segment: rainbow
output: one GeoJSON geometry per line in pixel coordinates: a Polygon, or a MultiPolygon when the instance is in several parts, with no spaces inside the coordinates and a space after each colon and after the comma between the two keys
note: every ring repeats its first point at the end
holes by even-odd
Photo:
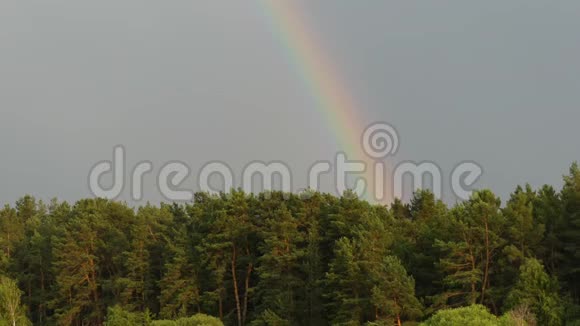
{"type": "Polygon", "coordinates": [[[316,107],[328,122],[329,131],[333,133],[336,140],[342,151],[346,153],[349,160],[364,160],[367,166],[365,177],[367,181],[367,194],[374,189],[375,175],[373,167],[375,162],[366,155],[361,146],[362,133],[366,125],[359,116],[361,111],[353,99],[350,91],[343,81],[338,70],[324,51],[301,11],[294,6],[295,2],[291,0],[260,0],[273,28],[274,35],[285,48],[288,57],[310,91],[316,102],[316,107]]]}

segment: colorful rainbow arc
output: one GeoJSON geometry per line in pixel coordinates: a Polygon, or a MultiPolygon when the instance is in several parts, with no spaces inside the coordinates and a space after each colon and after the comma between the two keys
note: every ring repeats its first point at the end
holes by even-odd
{"type": "Polygon", "coordinates": [[[317,108],[328,122],[330,130],[349,159],[364,160],[367,165],[365,176],[367,183],[367,193],[372,192],[374,188],[375,176],[373,167],[375,162],[366,155],[361,146],[362,133],[365,126],[359,117],[360,111],[352,98],[348,89],[343,82],[338,71],[320,46],[301,11],[294,7],[291,0],[261,0],[266,13],[274,27],[276,37],[285,48],[288,56],[316,100],[317,108]]]}

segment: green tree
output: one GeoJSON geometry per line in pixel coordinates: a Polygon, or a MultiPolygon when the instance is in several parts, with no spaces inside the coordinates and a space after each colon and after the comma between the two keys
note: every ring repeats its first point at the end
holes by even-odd
{"type": "Polygon", "coordinates": [[[181,318],[174,321],[166,320],[160,320],[152,321],[151,326],[223,326],[223,323],[218,319],[214,317],[202,314],[197,314],[193,316],[181,318]]]}
{"type": "Polygon", "coordinates": [[[510,309],[515,308],[521,305],[529,307],[536,316],[538,321],[542,325],[561,325],[563,312],[562,305],[558,292],[559,288],[557,281],[549,276],[545,271],[543,266],[537,259],[529,258],[525,262],[520,269],[520,274],[515,285],[508,295],[505,308],[510,309]]]}
{"type": "Polygon", "coordinates": [[[132,325],[141,326],[147,326],[151,324],[151,317],[147,311],[144,313],[137,313],[131,312],[124,310],[118,305],[113,307],[108,308],[106,320],[104,324],[106,326],[134,326],[132,325]]]}
{"type": "Polygon", "coordinates": [[[562,222],[558,234],[562,244],[562,260],[559,267],[559,273],[561,280],[566,283],[566,287],[570,292],[576,304],[580,302],[580,240],[580,202],[580,168],[578,163],[573,163],[571,167],[568,175],[564,177],[564,186],[561,192],[563,213],[562,222]]]}
{"type": "Polygon", "coordinates": [[[165,318],[185,317],[194,312],[200,312],[201,308],[201,292],[198,283],[198,276],[197,269],[191,256],[187,249],[193,248],[193,245],[188,242],[185,235],[181,234],[180,238],[176,239],[170,246],[172,251],[173,257],[166,265],[166,272],[160,282],[161,292],[160,296],[161,316],[165,318]]]}
{"type": "Polygon", "coordinates": [[[506,242],[503,237],[505,222],[500,210],[500,200],[490,190],[482,190],[474,193],[469,201],[456,207],[452,212],[455,228],[455,238],[450,241],[436,241],[437,246],[441,248],[445,253],[441,259],[440,266],[447,275],[444,281],[448,288],[441,296],[444,302],[453,299],[452,304],[473,304],[477,302],[483,304],[489,304],[493,307],[497,307],[494,303],[494,298],[488,294],[493,291],[491,280],[493,279],[494,267],[497,262],[497,258],[506,242]]]}
{"type": "Polygon", "coordinates": [[[559,266],[563,259],[562,246],[562,242],[559,237],[559,232],[563,229],[562,206],[560,196],[552,186],[544,185],[538,192],[534,204],[534,218],[537,224],[541,224],[545,226],[545,232],[541,244],[536,251],[535,256],[540,257],[543,261],[547,270],[552,274],[556,273],[559,266]]]}
{"type": "Polygon", "coordinates": [[[452,231],[447,208],[443,202],[436,199],[433,193],[427,190],[419,190],[414,194],[409,207],[410,218],[396,219],[395,226],[396,230],[393,251],[401,260],[407,271],[413,275],[417,284],[417,296],[426,299],[436,295],[441,288],[444,275],[440,270],[435,268],[442,254],[441,248],[434,245],[436,241],[448,240],[452,231]]]}
{"type": "Polygon", "coordinates": [[[383,207],[369,207],[366,213],[358,218],[358,223],[352,225],[348,233],[352,238],[344,236],[336,241],[334,251],[334,257],[331,262],[326,277],[328,308],[331,314],[333,323],[344,324],[352,323],[356,324],[375,320],[380,317],[377,306],[373,304],[373,289],[377,284],[389,285],[391,280],[384,278],[385,258],[389,255],[393,237],[389,229],[390,223],[388,211],[383,207]]]}
{"type": "Polygon", "coordinates": [[[287,320],[293,320],[295,325],[301,318],[297,305],[298,297],[305,285],[301,269],[305,253],[304,246],[304,235],[299,229],[299,222],[282,203],[279,208],[272,213],[274,217],[266,219],[262,234],[263,242],[260,249],[262,253],[257,270],[260,280],[257,287],[262,302],[261,309],[270,311],[287,320]]]}
{"type": "Polygon", "coordinates": [[[161,264],[166,265],[165,261],[159,261],[164,258],[160,256],[166,245],[166,240],[164,236],[167,226],[172,220],[172,214],[166,205],[160,208],[149,205],[139,208],[134,220],[130,227],[129,238],[130,244],[126,251],[122,254],[125,262],[124,266],[125,272],[124,276],[118,279],[118,286],[122,288],[120,300],[124,308],[130,311],[143,311],[147,309],[155,310],[158,293],[157,288],[158,282],[157,275],[161,273],[161,269],[157,265],[161,264]]]}
{"type": "Polygon", "coordinates": [[[10,260],[14,254],[15,247],[17,246],[24,237],[24,227],[25,223],[20,218],[17,213],[16,209],[12,208],[8,205],[5,205],[3,209],[0,210],[0,247],[2,255],[0,262],[2,265],[0,266],[3,270],[7,269],[10,260]]]}
{"type": "Polygon", "coordinates": [[[386,317],[391,320],[395,320],[398,326],[402,326],[401,318],[405,317],[411,319],[421,316],[422,308],[420,303],[415,296],[415,283],[413,278],[408,275],[398,258],[391,256],[387,256],[379,270],[375,271],[374,279],[376,279],[375,284],[372,289],[372,302],[376,309],[376,320],[381,320],[386,317]]]}
{"type": "Polygon", "coordinates": [[[534,217],[534,204],[536,201],[536,194],[528,184],[525,188],[518,186],[508,201],[506,206],[502,211],[505,221],[505,236],[506,244],[498,258],[496,270],[498,271],[493,277],[492,281],[495,285],[494,300],[494,305],[500,305],[512,287],[516,280],[519,272],[519,268],[527,258],[534,257],[536,253],[540,251],[542,241],[543,241],[545,230],[544,224],[534,217]]]}
{"type": "Polygon", "coordinates": [[[61,223],[52,240],[56,291],[50,306],[55,310],[56,323],[64,325],[93,325],[102,323],[106,313],[106,307],[115,304],[121,296],[122,289],[117,286],[124,272],[124,258],[122,254],[128,247],[128,242],[124,230],[129,229],[129,221],[134,220],[134,214],[126,205],[101,199],[79,201],[73,208],[66,220],[61,223]]]}
{"type": "Polygon", "coordinates": [[[357,255],[360,251],[360,248],[355,241],[343,237],[336,241],[335,253],[335,257],[326,276],[327,291],[326,295],[329,301],[329,308],[332,312],[332,324],[360,323],[363,319],[365,301],[369,301],[369,297],[365,298],[366,290],[362,285],[369,279],[362,275],[360,264],[358,262],[357,255]]]}
{"type": "Polygon", "coordinates": [[[208,229],[210,233],[203,241],[200,251],[205,253],[204,260],[208,263],[210,269],[214,275],[215,290],[208,293],[218,298],[220,318],[224,317],[223,300],[228,283],[226,285],[226,276],[230,277],[229,283],[232,292],[236,324],[243,326],[247,320],[250,297],[252,276],[255,270],[257,246],[256,241],[256,227],[255,218],[250,211],[253,198],[240,191],[233,191],[228,195],[223,194],[220,199],[223,204],[219,209],[212,214],[208,229]]]}
{"type": "MultiPolygon", "coordinates": [[[[299,210],[296,214],[299,215],[300,225],[303,230],[303,235],[305,242],[304,255],[301,268],[304,281],[304,296],[302,300],[301,310],[305,312],[303,320],[303,325],[323,325],[325,320],[323,299],[325,267],[328,254],[322,246],[323,240],[323,231],[322,226],[325,222],[324,219],[326,215],[324,211],[328,198],[318,193],[312,193],[306,198],[300,201],[299,210]]],[[[296,304],[300,307],[300,301],[296,304]]]]}
{"type": "Polygon", "coordinates": [[[55,310],[58,323],[62,325],[71,325],[80,324],[82,320],[93,320],[97,322],[101,322],[101,314],[102,304],[99,291],[98,265],[97,247],[102,244],[102,240],[98,236],[96,223],[100,217],[88,215],[82,215],[78,212],[53,240],[54,245],[53,254],[55,261],[54,265],[56,278],[57,290],[52,306],[55,310]]]}
{"type": "Polygon", "coordinates": [[[492,314],[482,305],[471,305],[473,306],[451,309],[439,310],[436,314],[420,325],[423,326],[437,326],[460,325],[496,326],[499,326],[503,324],[500,319],[492,314]]]}
{"type": "Polygon", "coordinates": [[[449,241],[436,240],[435,245],[442,250],[443,253],[438,266],[446,274],[443,281],[447,291],[441,292],[436,300],[436,306],[441,307],[452,306],[476,303],[482,280],[481,259],[482,253],[482,249],[479,243],[479,233],[471,227],[469,223],[465,218],[466,211],[465,206],[461,205],[454,208],[450,213],[453,217],[450,221],[455,238],[449,241]]]}
{"type": "Polygon", "coordinates": [[[32,196],[26,196],[16,202],[16,213],[20,221],[23,221],[24,232],[21,240],[15,247],[9,270],[24,291],[23,302],[28,308],[31,319],[35,322],[42,324],[47,321],[47,307],[46,302],[51,300],[49,291],[54,279],[52,274],[51,257],[51,243],[50,239],[53,227],[47,208],[41,201],[37,202],[32,196]]]}
{"type": "Polygon", "coordinates": [[[22,292],[18,287],[15,281],[4,276],[0,276],[0,316],[3,324],[13,326],[24,326],[31,325],[30,321],[26,318],[25,309],[21,303],[22,292]]]}
{"type": "Polygon", "coordinates": [[[507,239],[511,244],[506,247],[506,251],[512,264],[517,261],[523,262],[525,258],[533,256],[542,240],[545,230],[544,224],[540,223],[534,218],[533,211],[536,196],[528,184],[525,190],[519,186],[509,199],[506,207],[503,211],[503,214],[506,219],[507,239]]]}

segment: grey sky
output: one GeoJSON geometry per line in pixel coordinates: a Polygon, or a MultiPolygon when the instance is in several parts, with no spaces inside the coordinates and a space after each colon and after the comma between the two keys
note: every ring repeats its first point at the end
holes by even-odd
{"type": "MultiPolygon", "coordinates": [[[[157,168],[167,161],[178,160],[188,163],[196,172],[206,161],[219,160],[229,163],[237,171],[252,160],[282,160],[292,167],[297,186],[305,182],[306,169],[316,160],[331,159],[339,148],[310,94],[274,36],[259,1],[62,1],[2,1],[0,8],[0,202],[11,202],[27,192],[45,199],[55,197],[72,200],[88,196],[87,175],[93,163],[110,158],[115,144],[125,145],[129,164],[150,159],[157,168]]],[[[486,171],[478,186],[490,188],[505,198],[519,182],[558,184],[572,161],[579,159],[580,109],[580,1],[413,1],[302,1],[300,5],[359,105],[364,122],[386,121],[398,128],[402,147],[394,160],[437,161],[447,176],[454,165],[464,160],[476,160],[486,171]]],[[[156,201],[160,199],[151,176],[146,183],[145,198],[156,201]]],[[[195,171],[187,184],[194,185],[195,171]]]]}

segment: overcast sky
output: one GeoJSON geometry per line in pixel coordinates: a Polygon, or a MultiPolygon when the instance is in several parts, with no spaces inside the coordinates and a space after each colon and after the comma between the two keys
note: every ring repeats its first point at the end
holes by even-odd
{"type": "MultiPolygon", "coordinates": [[[[208,161],[218,160],[229,163],[237,174],[250,160],[285,161],[292,169],[297,187],[305,183],[307,168],[317,160],[330,160],[340,148],[313,98],[273,32],[259,1],[127,1],[111,0],[89,1],[70,0],[36,1],[0,0],[0,203],[12,202],[27,193],[46,199],[56,197],[70,201],[91,195],[86,181],[90,168],[99,161],[111,159],[114,145],[125,145],[129,165],[142,160],[151,160],[157,170],[163,163],[175,160],[187,162],[194,172],[208,161]]],[[[534,187],[546,183],[559,185],[571,162],[580,159],[580,1],[373,1],[303,0],[300,5],[327,56],[331,57],[345,84],[360,107],[362,122],[387,121],[397,128],[401,139],[400,150],[392,162],[429,160],[440,164],[446,178],[455,164],[465,160],[477,161],[485,170],[478,186],[490,188],[505,198],[519,183],[530,182],[534,187]]],[[[161,200],[153,177],[146,181],[145,200],[161,200]]],[[[185,184],[193,187],[196,171],[185,184]]]]}

